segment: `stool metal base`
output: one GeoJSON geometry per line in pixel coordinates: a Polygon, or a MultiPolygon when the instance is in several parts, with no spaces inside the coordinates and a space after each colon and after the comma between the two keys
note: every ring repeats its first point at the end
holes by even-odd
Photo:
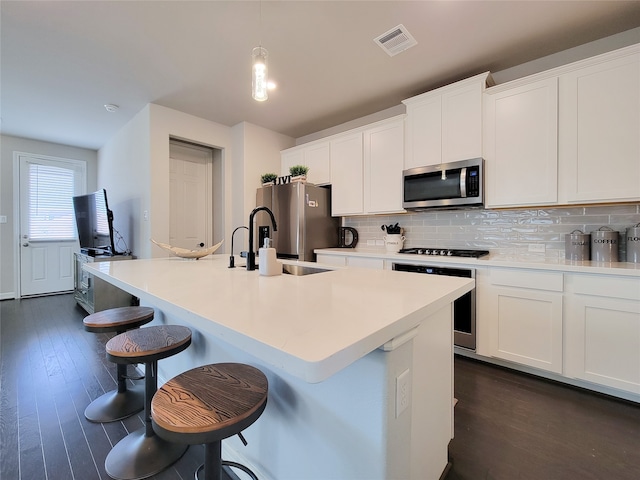
{"type": "Polygon", "coordinates": [[[144,408],[145,395],[144,390],[144,385],[135,385],[127,387],[127,391],[121,392],[114,390],[110,391],[97,398],[86,407],[84,414],[86,419],[92,422],[99,423],[107,423],[122,420],[142,411],[144,408]]]}
{"type": "Polygon", "coordinates": [[[149,477],[164,470],[181,458],[189,446],[166,441],[156,435],[146,436],[144,427],[129,434],[114,446],[107,456],[105,463],[105,470],[110,477],[119,480],[136,480],[149,477]]]}
{"type": "MultiPolygon", "coordinates": [[[[259,480],[257,476],[247,467],[239,463],[230,461],[222,460],[222,471],[224,471],[228,477],[233,479],[238,478],[229,467],[237,468],[241,470],[247,474],[252,480],[259,480]]],[[[204,473],[205,464],[203,462],[198,468],[195,473],[194,478],[196,480],[206,480],[204,473]]]]}

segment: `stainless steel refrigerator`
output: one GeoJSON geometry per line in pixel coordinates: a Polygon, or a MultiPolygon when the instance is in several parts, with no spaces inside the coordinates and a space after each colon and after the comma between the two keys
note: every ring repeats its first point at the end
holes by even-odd
{"type": "Polygon", "coordinates": [[[256,251],[263,246],[265,237],[271,238],[278,257],[308,261],[315,261],[314,249],[323,248],[330,248],[338,246],[340,219],[331,217],[331,193],[329,188],[298,182],[292,182],[287,184],[262,187],[257,190],[256,199],[256,206],[266,206],[273,212],[277,226],[277,231],[273,233],[270,218],[266,212],[260,211],[255,215],[254,242],[256,251]]]}

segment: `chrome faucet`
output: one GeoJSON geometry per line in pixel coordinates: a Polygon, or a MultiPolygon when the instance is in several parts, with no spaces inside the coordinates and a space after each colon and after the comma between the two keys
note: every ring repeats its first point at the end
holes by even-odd
{"type": "Polygon", "coordinates": [[[255,252],[253,247],[254,217],[256,213],[263,210],[267,212],[270,216],[274,232],[277,231],[277,227],[276,223],[275,218],[272,211],[268,208],[264,206],[259,206],[254,209],[250,214],[249,219],[249,250],[247,254],[246,269],[249,270],[256,270],[255,259],[255,252]]]}
{"type": "Polygon", "coordinates": [[[240,226],[235,229],[234,230],[232,234],[231,247],[231,252],[229,262],[229,267],[227,268],[235,268],[234,247],[233,248],[234,242],[234,236],[237,230],[242,229],[249,229],[245,226],[240,226]]]}

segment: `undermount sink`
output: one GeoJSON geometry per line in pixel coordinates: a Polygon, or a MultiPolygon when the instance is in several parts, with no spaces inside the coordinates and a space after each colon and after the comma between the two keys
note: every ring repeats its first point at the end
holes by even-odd
{"type": "Polygon", "coordinates": [[[331,269],[326,269],[322,268],[299,265],[291,264],[283,264],[283,274],[288,274],[298,276],[300,276],[321,273],[331,271],[331,269]]]}

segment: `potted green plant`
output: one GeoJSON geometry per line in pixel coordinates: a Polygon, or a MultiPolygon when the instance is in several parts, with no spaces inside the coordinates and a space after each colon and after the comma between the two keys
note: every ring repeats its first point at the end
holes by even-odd
{"type": "Polygon", "coordinates": [[[266,173],[261,176],[261,181],[263,186],[272,185],[274,185],[277,178],[277,175],[274,173],[266,173]]]}
{"type": "Polygon", "coordinates": [[[309,167],[302,165],[294,165],[290,167],[291,181],[306,181],[306,176],[308,172],[309,167]]]}

